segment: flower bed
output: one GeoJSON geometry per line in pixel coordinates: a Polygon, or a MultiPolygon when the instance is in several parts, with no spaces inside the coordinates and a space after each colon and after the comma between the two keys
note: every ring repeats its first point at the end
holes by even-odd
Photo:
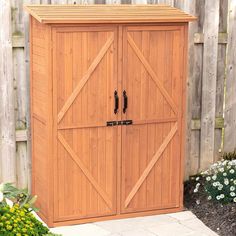
{"type": "Polygon", "coordinates": [[[185,183],[185,207],[192,211],[194,213],[209,227],[220,235],[225,236],[236,236],[236,162],[234,155],[227,155],[224,157],[231,156],[230,158],[227,158],[214,164],[207,170],[203,172],[196,176],[191,177],[190,180],[185,183]]]}

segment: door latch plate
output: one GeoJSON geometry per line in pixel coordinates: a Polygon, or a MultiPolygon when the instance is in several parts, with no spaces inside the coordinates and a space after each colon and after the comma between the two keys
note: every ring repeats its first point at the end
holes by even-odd
{"type": "Polygon", "coordinates": [[[120,121],[107,121],[107,126],[111,126],[122,125],[132,125],[133,123],[133,121],[131,120],[122,120],[120,121]]]}

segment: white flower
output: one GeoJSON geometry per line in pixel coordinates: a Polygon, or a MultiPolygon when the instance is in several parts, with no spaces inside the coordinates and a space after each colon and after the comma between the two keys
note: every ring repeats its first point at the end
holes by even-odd
{"type": "Polygon", "coordinates": [[[230,191],[234,191],[235,189],[234,185],[233,187],[232,185],[230,188],[230,191]]]}
{"type": "Polygon", "coordinates": [[[225,172],[224,171],[223,176],[227,176],[227,173],[225,172]]]}
{"type": "Polygon", "coordinates": [[[197,181],[201,178],[199,177],[197,177],[196,180],[197,181]]]}
{"type": "Polygon", "coordinates": [[[213,198],[210,196],[209,195],[207,199],[210,200],[213,198]]]}
{"type": "Polygon", "coordinates": [[[217,176],[215,175],[213,175],[212,178],[214,180],[216,180],[217,176]]]}
{"type": "Polygon", "coordinates": [[[229,173],[230,172],[232,174],[235,172],[234,169],[230,169],[229,173]]]}
{"type": "Polygon", "coordinates": [[[235,197],[236,196],[235,192],[230,192],[230,196],[235,197]]]}
{"type": "Polygon", "coordinates": [[[229,184],[229,180],[227,179],[228,178],[224,179],[224,184],[227,185],[229,184]]]}
{"type": "Polygon", "coordinates": [[[207,179],[205,180],[210,181],[211,179],[211,177],[209,176],[205,178],[207,179]]]}
{"type": "Polygon", "coordinates": [[[0,192],[0,202],[2,202],[4,198],[4,196],[2,192],[0,192]]]}
{"type": "Polygon", "coordinates": [[[219,184],[217,182],[213,182],[212,186],[213,185],[215,187],[219,184]]]}
{"type": "Polygon", "coordinates": [[[236,185],[236,180],[234,180],[234,184],[236,185]]]}
{"type": "Polygon", "coordinates": [[[198,189],[196,187],[194,190],[194,193],[198,192],[198,189]]]}
{"type": "Polygon", "coordinates": [[[218,200],[222,199],[221,198],[220,195],[216,196],[217,201],[218,200]]]}
{"type": "Polygon", "coordinates": [[[221,198],[223,199],[225,196],[224,194],[221,194],[220,197],[221,198]]]}
{"type": "Polygon", "coordinates": [[[218,188],[219,192],[220,191],[224,188],[220,186],[218,188]]]}
{"type": "Polygon", "coordinates": [[[236,196],[233,200],[236,204],[236,196]]]}
{"type": "Polygon", "coordinates": [[[197,182],[196,187],[199,187],[200,185],[200,183],[198,183],[197,182]]]}
{"type": "Polygon", "coordinates": [[[220,168],[219,170],[220,172],[224,172],[224,168],[220,168]]]}

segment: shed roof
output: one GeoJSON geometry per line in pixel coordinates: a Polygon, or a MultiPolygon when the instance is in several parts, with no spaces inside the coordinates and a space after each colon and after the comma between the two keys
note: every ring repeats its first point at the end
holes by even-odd
{"type": "Polygon", "coordinates": [[[176,8],[166,5],[26,5],[25,8],[32,16],[42,23],[104,23],[108,23],[145,22],[187,22],[192,21],[197,18],[180,10],[176,8]]]}

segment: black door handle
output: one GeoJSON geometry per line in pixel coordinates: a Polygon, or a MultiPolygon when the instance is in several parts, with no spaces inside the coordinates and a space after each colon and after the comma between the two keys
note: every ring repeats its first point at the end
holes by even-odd
{"type": "Polygon", "coordinates": [[[118,113],[119,105],[119,99],[117,91],[115,90],[114,94],[114,98],[115,104],[114,113],[117,114],[118,113]]]}
{"type": "Polygon", "coordinates": [[[125,113],[128,107],[128,99],[125,89],[123,92],[124,104],[123,109],[123,113],[125,113]]]}

